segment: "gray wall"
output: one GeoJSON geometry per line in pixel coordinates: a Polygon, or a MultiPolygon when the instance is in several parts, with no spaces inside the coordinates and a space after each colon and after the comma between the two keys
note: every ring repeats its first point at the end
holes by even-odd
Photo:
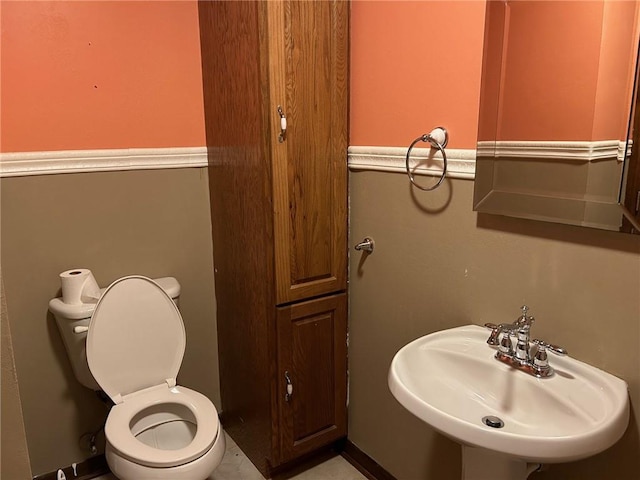
{"type": "Polygon", "coordinates": [[[542,479],[636,479],[640,453],[639,428],[634,413],[640,406],[640,237],[569,226],[476,214],[472,209],[473,181],[449,180],[438,190],[430,193],[411,190],[406,175],[372,172],[350,173],[351,206],[350,244],[370,235],[376,240],[375,253],[362,262],[361,253],[350,250],[350,380],[349,439],[399,479],[452,480],[460,478],[460,446],[439,434],[404,410],[389,393],[386,376],[392,357],[401,346],[425,334],[459,325],[510,322],[518,316],[520,306],[527,303],[536,319],[534,336],[565,346],[572,356],[625,379],[631,388],[632,416],[628,431],[621,441],[609,450],[586,461],[554,466],[548,471],[531,477],[542,479]]]}
{"type": "Polygon", "coordinates": [[[0,478],[18,480],[31,478],[30,463],[24,428],[22,411],[20,401],[18,381],[15,371],[12,343],[5,298],[4,285],[0,271],[0,331],[1,343],[0,347],[1,365],[1,371],[0,375],[2,396],[0,404],[0,478]]]}
{"type": "Polygon", "coordinates": [[[97,429],[106,417],[107,409],[92,392],[76,382],[54,319],[48,311],[48,300],[60,294],[59,273],[70,268],[85,267],[91,269],[101,287],[124,275],[141,274],[151,277],[175,276],[182,285],[181,308],[187,335],[187,347],[178,382],[206,394],[219,407],[219,392],[210,215],[209,210],[207,168],[51,175],[1,179],[1,260],[26,436],[34,476],[86,459],[90,453],[79,445],[79,438],[83,433],[97,429]]]}

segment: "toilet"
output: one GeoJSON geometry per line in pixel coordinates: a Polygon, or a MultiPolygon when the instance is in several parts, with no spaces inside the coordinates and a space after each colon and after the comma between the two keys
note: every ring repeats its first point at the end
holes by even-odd
{"type": "Polygon", "coordinates": [[[86,358],[91,374],[99,386],[114,402],[105,425],[105,457],[112,472],[121,480],[205,480],[221,462],[225,449],[225,439],[215,407],[209,399],[200,393],[176,384],[176,378],[184,355],[186,338],[183,321],[176,305],[169,294],[156,282],[143,276],[128,276],[115,281],[103,292],[94,309],[86,335],[86,358]]]}

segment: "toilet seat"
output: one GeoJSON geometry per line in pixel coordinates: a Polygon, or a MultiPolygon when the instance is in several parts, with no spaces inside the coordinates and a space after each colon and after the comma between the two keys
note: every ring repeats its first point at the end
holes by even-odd
{"type": "Polygon", "coordinates": [[[209,450],[215,442],[219,428],[219,422],[216,409],[208,398],[198,392],[179,386],[171,388],[167,385],[150,388],[143,392],[139,392],[127,397],[122,403],[113,407],[105,425],[105,434],[112,447],[122,456],[138,464],[154,467],[171,467],[187,463],[201,456],[209,450]],[[163,450],[146,445],[136,438],[131,430],[131,424],[134,417],[148,407],[165,405],[168,404],[177,404],[188,408],[195,418],[197,429],[194,437],[190,444],[183,448],[175,450],[163,450]]]}
{"type": "Polygon", "coordinates": [[[175,304],[168,294],[153,280],[140,276],[130,276],[116,280],[104,292],[97,303],[90,321],[86,341],[87,361],[92,374],[99,385],[116,404],[121,403],[124,396],[151,387],[165,384],[174,385],[182,362],[186,344],[186,336],[181,316],[175,304]]]}
{"type": "Polygon", "coordinates": [[[203,468],[209,472],[219,463],[224,450],[224,442],[215,406],[204,395],[184,387],[176,386],[176,379],[185,350],[186,336],[181,316],[173,300],[159,285],[147,277],[131,276],[114,281],[104,292],[97,303],[90,321],[86,344],[87,361],[92,374],[99,385],[115,404],[109,413],[105,427],[108,457],[120,465],[126,465],[121,478],[154,478],[159,473],[153,468],[159,468],[167,474],[161,478],[190,478],[203,468]],[[195,424],[196,430],[188,444],[176,449],[154,448],[135,437],[148,430],[168,426],[175,421],[195,424]],[[186,472],[187,477],[172,477],[172,470],[178,475],[178,470],[186,472]],[[137,423],[145,424],[138,433],[131,431],[137,423]]]}

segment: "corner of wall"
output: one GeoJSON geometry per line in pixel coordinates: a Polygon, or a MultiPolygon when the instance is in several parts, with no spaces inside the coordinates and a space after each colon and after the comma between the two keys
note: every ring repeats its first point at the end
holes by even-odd
{"type": "Polygon", "coordinates": [[[32,476],[24,426],[18,384],[15,369],[11,336],[1,270],[0,273],[0,295],[1,309],[0,313],[1,327],[1,345],[0,349],[2,370],[1,376],[0,426],[0,478],[13,479],[31,479],[32,476]]]}

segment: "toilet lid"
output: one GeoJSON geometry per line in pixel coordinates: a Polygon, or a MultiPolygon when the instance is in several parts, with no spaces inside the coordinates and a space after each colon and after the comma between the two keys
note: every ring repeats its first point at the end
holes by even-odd
{"type": "Polygon", "coordinates": [[[123,396],[150,387],[166,383],[173,386],[182,362],[186,341],[186,336],[181,316],[173,300],[151,279],[140,276],[128,276],[115,281],[103,293],[96,306],[89,325],[86,348],[89,367],[97,382],[115,403],[121,403],[123,396]]]}

